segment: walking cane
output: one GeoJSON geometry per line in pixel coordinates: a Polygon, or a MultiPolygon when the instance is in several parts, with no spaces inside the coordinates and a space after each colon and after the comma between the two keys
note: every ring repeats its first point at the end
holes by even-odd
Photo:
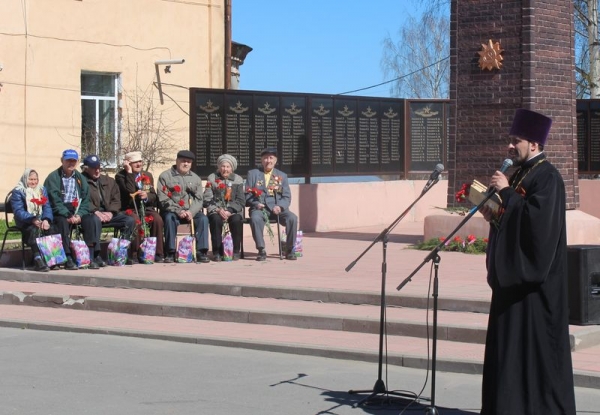
{"type": "MultiPolygon", "coordinates": [[[[192,242],[192,247],[193,253],[192,251],[192,256],[194,263],[196,260],[196,238],[194,228],[194,218],[192,217],[190,221],[191,231],[191,235],[193,239],[192,242]]],[[[192,200],[190,195],[189,202],[190,207],[190,211],[191,213],[192,200]]]]}
{"type": "MultiPolygon", "coordinates": [[[[276,214],[278,238],[279,252],[279,259],[283,261],[282,244],[281,238],[280,227],[279,214],[276,214]]],[[[273,193],[275,201],[275,205],[277,205],[277,192],[274,191],[273,193]]]]}

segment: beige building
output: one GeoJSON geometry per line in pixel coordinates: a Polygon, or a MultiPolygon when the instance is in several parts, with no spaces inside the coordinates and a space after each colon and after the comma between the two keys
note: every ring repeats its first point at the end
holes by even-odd
{"type": "Polygon", "coordinates": [[[230,60],[230,20],[231,0],[3,0],[0,15],[0,175],[0,199],[16,184],[25,167],[38,169],[42,181],[51,170],[59,166],[63,149],[72,148],[85,154],[96,153],[111,166],[116,167],[125,151],[139,147],[156,160],[152,170],[162,170],[160,148],[166,145],[168,164],[178,150],[189,146],[189,87],[228,88],[231,69],[224,63],[230,60]]]}

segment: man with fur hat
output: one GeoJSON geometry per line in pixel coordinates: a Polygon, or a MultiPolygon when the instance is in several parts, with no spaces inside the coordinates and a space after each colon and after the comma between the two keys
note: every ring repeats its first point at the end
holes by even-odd
{"type": "Polygon", "coordinates": [[[214,262],[220,262],[224,254],[223,250],[222,235],[224,222],[228,224],[233,244],[233,260],[240,259],[241,242],[243,229],[242,213],[245,206],[244,183],[242,177],[234,173],[237,167],[237,160],[232,155],[224,154],[217,158],[217,172],[209,175],[203,197],[209,221],[214,262]]]}
{"type": "MultiPolygon", "coordinates": [[[[154,180],[152,174],[143,170],[143,160],[141,151],[132,151],[125,155],[123,163],[123,169],[116,174],[115,179],[120,191],[121,203],[121,209],[134,217],[136,221],[141,220],[135,212],[141,212],[141,205],[143,202],[145,213],[145,217],[149,218],[148,223],[151,238],[156,236],[156,249],[155,262],[162,262],[164,258],[164,226],[162,218],[158,211],[158,197],[154,187],[154,180]],[[130,195],[136,194],[133,199],[130,195]]],[[[138,250],[138,259],[142,258],[138,250]]]]}
{"type": "Polygon", "coordinates": [[[291,202],[291,195],[287,175],[274,167],[277,162],[277,148],[266,148],[261,153],[261,167],[249,171],[247,177],[247,184],[246,203],[249,207],[250,223],[252,233],[258,252],[256,261],[265,261],[267,257],[263,233],[266,223],[264,210],[269,218],[276,218],[286,229],[287,236],[285,257],[289,260],[297,260],[294,251],[297,229],[297,216],[289,210],[291,202]]]}
{"type": "Polygon", "coordinates": [[[508,179],[500,170],[493,173],[490,183],[502,199],[499,217],[494,218],[491,209],[487,207],[480,209],[485,219],[492,223],[487,253],[488,282],[492,290],[492,294],[484,360],[481,414],[549,414],[576,415],[568,320],[566,226],[565,215],[566,207],[565,188],[562,177],[543,152],[552,123],[551,119],[539,113],[524,109],[517,109],[509,135],[508,152],[518,170],[508,179]]]}
{"type": "Polygon", "coordinates": [[[182,223],[190,223],[193,219],[196,242],[196,263],[207,263],[211,260],[207,257],[208,247],[208,238],[209,226],[207,217],[203,213],[203,188],[201,178],[192,171],[192,164],[195,159],[195,154],[188,150],[182,150],[177,153],[176,162],[169,170],[165,171],[159,176],[157,190],[161,212],[165,228],[165,246],[166,256],[164,262],[170,263],[175,261],[177,226],[182,223]]]}

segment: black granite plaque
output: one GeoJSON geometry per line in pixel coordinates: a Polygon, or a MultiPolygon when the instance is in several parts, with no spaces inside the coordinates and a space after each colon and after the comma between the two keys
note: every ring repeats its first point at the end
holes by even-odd
{"type": "Polygon", "coordinates": [[[593,172],[596,171],[600,171],[600,102],[593,102],[590,104],[589,121],[589,170],[593,172]]]}
{"type": "Polygon", "coordinates": [[[578,163],[578,170],[581,172],[589,170],[588,163],[588,150],[589,146],[588,123],[588,112],[587,105],[582,108],[581,109],[579,104],[577,107],[577,141],[578,163]]]}
{"type": "Polygon", "coordinates": [[[306,147],[307,142],[306,137],[307,128],[306,127],[307,108],[305,96],[284,96],[280,98],[281,112],[281,153],[278,159],[278,163],[282,170],[288,172],[292,172],[300,171],[305,161],[306,147]]]}
{"type": "Polygon", "coordinates": [[[357,104],[356,100],[342,99],[336,99],[334,103],[334,129],[335,173],[353,173],[357,172],[357,160],[356,156],[357,142],[357,104]]]}
{"type": "Polygon", "coordinates": [[[404,107],[402,102],[394,101],[386,101],[381,104],[380,130],[381,132],[381,172],[395,172],[400,171],[403,167],[404,154],[403,149],[403,133],[404,107]]]}
{"type": "MultiPolygon", "coordinates": [[[[226,95],[224,112],[225,114],[225,144],[224,142],[225,153],[232,155],[238,160],[238,171],[243,171],[248,169],[253,163],[251,156],[251,132],[253,108],[253,101],[251,96],[244,96],[226,95]]],[[[210,160],[212,165],[216,165],[216,159],[220,155],[216,154],[214,160],[210,160]]]]}
{"type": "Polygon", "coordinates": [[[311,98],[309,105],[309,113],[311,140],[310,161],[312,174],[316,174],[333,173],[333,99],[329,98],[311,98]]]}
{"type": "Polygon", "coordinates": [[[358,125],[358,171],[364,173],[376,173],[380,171],[379,162],[379,139],[380,135],[379,118],[381,115],[378,101],[362,100],[358,102],[358,115],[357,119],[358,125]]]}
{"type": "Polygon", "coordinates": [[[254,151],[253,155],[254,161],[254,165],[260,165],[260,152],[266,148],[279,148],[280,100],[278,96],[259,95],[261,96],[254,96],[254,151]]]}
{"type": "Polygon", "coordinates": [[[194,152],[196,156],[195,165],[196,170],[200,169],[206,172],[206,168],[212,166],[216,163],[216,158],[223,153],[224,130],[223,121],[223,96],[215,94],[204,94],[202,95],[196,95],[194,100],[195,106],[195,123],[192,129],[194,130],[195,144],[190,146],[190,150],[194,152]],[[215,163],[211,163],[213,159],[215,163]]]}
{"type": "Polygon", "coordinates": [[[445,119],[444,104],[438,103],[410,102],[409,107],[409,145],[410,167],[410,171],[430,171],[438,164],[443,162],[443,152],[445,139],[444,134],[445,119]]]}

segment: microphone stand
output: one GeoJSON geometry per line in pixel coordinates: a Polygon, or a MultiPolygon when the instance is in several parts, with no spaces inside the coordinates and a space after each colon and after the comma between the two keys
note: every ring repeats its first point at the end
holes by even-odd
{"type": "Polygon", "coordinates": [[[431,395],[430,400],[431,404],[426,410],[426,414],[435,415],[440,414],[435,406],[436,367],[437,339],[437,322],[438,300],[438,291],[439,285],[438,274],[440,259],[439,252],[445,245],[470,219],[495,193],[495,191],[489,191],[486,197],[476,206],[471,209],[465,217],[451,233],[431,251],[423,261],[397,288],[399,292],[425,264],[433,259],[434,267],[434,279],[432,296],[433,298],[433,317],[432,362],[431,395]]]}
{"type": "Polygon", "coordinates": [[[378,242],[382,241],[382,264],[381,271],[382,275],[381,286],[380,315],[379,342],[378,371],[378,377],[372,390],[349,390],[348,394],[369,393],[371,394],[353,405],[356,407],[370,401],[378,395],[393,395],[413,399],[414,396],[392,391],[388,391],[382,378],[383,356],[383,342],[385,331],[386,291],[387,255],[387,251],[388,235],[406,215],[421,198],[440,180],[437,176],[434,182],[426,184],[418,198],[412,202],[410,206],[386,228],[381,231],[381,232],[363,252],[344,269],[348,273],[368,251],[378,242]]]}

